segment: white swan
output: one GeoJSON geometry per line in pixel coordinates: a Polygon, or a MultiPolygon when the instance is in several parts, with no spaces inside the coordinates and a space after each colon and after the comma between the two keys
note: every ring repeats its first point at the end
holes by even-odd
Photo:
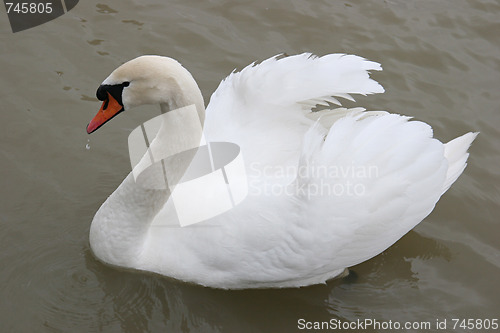
{"type": "MultiPolygon", "coordinates": [[[[233,142],[241,147],[250,185],[248,197],[233,209],[197,225],[185,227],[163,227],[161,223],[176,216],[166,191],[145,189],[136,185],[131,173],[100,208],[93,219],[90,231],[90,245],[96,257],[109,264],[153,272],[201,285],[224,289],[297,287],[321,283],[342,273],[344,269],[362,262],[384,251],[415,226],[430,213],[441,196],[466,168],[467,150],[478,133],[468,133],[445,144],[433,138],[431,126],[401,115],[344,108],[311,112],[311,107],[326,102],[339,103],[333,96],[352,99],[349,94],[383,93],[384,89],[367,75],[369,70],[381,70],[380,65],[353,55],[333,54],[320,57],[302,54],[283,58],[273,57],[257,65],[251,64],[241,71],[228,76],[215,91],[207,108],[204,129],[207,140],[233,142]],[[325,166],[329,173],[313,173],[325,166]],[[318,195],[318,189],[332,191],[318,195]]],[[[160,104],[163,112],[194,104],[202,117],[205,105],[200,91],[191,74],[173,59],[159,56],[143,56],[123,64],[107,77],[96,93],[104,105],[86,129],[90,133],[120,112],[141,104],[160,104]]],[[[172,126],[169,130],[181,134],[183,127],[172,126]]],[[[154,143],[167,145],[159,134],[154,143]]]]}

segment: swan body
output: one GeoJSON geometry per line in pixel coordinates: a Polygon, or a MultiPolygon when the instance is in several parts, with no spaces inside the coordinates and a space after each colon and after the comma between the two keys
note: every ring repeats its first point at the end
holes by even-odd
{"type": "MultiPolygon", "coordinates": [[[[229,75],[214,92],[205,113],[203,98],[192,76],[174,59],[156,56],[142,56],[120,66],[101,85],[98,94],[104,105],[114,99],[120,112],[141,104],[160,104],[163,112],[194,104],[204,125],[204,135],[208,142],[232,142],[240,147],[248,179],[248,196],[234,208],[196,225],[182,227],[168,222],[176,219],[174,204],[166,191],[147,189],[137,185],[131,172],[103,204],[94,217],[90,231],[90,245],[96,257],[109,264],[147,271],[206,286],[228,289],[297,287],[321,283],[342,273],[345,268],[358,264],[382,252],[422,221],[430,213],[441,196],[463,172],[468,156],[467,150],[478,133],[468,133],[445,144],[435,139],[430,126],[405,116],[379,111],[338,108],[312,112],[311,108],[318,104],[339,103],[337,97],[351,99],[351,94],[383,93],[383,88],[369,77],[369,71],[381,70],[380,65],[353,55],[333,54],[320,57],[303,54],[282,58],[274,57],[229,75]]],[[[183,126],[164,124],[151,146],[168,145],[161,132],[182,136],[183,126]]],[[[90,133],[115,114],[88,124],[90,133]]]]}

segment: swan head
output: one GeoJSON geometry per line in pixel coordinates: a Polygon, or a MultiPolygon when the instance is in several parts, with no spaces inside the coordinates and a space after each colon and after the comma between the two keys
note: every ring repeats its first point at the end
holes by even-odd
{"type": "Polygon", "coordinates": [[[96,95],[99,100],[103,101],[101,108],[96,115],[87,126],[87,134],[92,133],[121,112],[128,110],[140,105],[149,104],[160,104],[163,110],[167,111],[194,104],[198,111],[201,121],[203,121],[204,107],[203,98],[196,82],[190,73],[178,62],[171,58],[161,56],[145,55],[131,60],[118,67],[104,80],[97,90],[96,95]]]}

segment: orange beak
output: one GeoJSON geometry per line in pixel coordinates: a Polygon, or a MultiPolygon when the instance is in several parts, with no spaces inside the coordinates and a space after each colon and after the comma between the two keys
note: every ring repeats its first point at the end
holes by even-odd
{"type": "Polygon", "coordinates": [[[108,97],[103,103],[100,109],[96,115],[87,126],[87,133],[89,134],[95,131],[119,113],[124,110],[123,106],[108,92],[108,97]]]}

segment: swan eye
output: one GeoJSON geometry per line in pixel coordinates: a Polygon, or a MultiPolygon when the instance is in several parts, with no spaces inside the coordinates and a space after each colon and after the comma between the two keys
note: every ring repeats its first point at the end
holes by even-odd
{"type": "Polygon", "coordinates": [[[96,96],[99,100],[104,101],[107,97],[107,88],[110,86],[108,85],[100,85],[96,92],[96,96]]]}
{"type": "Polygon", "coordinates": [[[123,106],[122,101],[122,95],[124,87],[125,87],[129,86],[130,82],[127,81],[120,84],[111,85],[107,85],[107,84],[99,86],[99,87],[96,92],[96,96],[99,100],[104,101],[108,98],[108,93],[113,96],[113,97],[119,104],[123,106]]]}

